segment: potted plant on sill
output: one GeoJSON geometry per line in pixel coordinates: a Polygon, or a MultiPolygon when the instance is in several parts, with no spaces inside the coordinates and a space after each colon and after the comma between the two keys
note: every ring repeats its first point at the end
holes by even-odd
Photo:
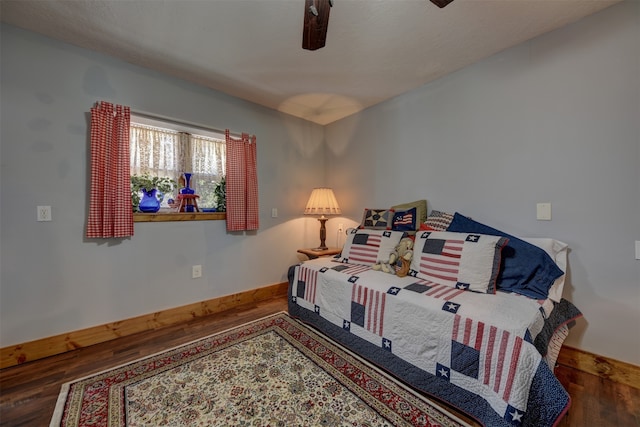
{"type": "Polygon", "coordinates": [[[216,212],[226,212],[226,176],[223,176],[219,182],[215,185],[214,192],[214,198],[216,206],[216,212]]]}
{"type": "Polygon", "coordinates": [[[165,194],[171,192],[176,186],[176,181],[167,177],[161,177],[145,175],[131,175],[131,191],[132,207],[134,212],[140,212],[153,213],[158,211],[165,194]],[[142,193],[142,198],[140,197],[142,193]]]}

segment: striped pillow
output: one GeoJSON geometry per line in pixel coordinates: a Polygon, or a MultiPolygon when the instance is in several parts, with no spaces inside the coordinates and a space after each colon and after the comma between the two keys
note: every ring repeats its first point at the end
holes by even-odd
{"type": "Polygon", "coordinates": [[[502,248],[507,244],[508,239],[502,237],[472,233],[461,233],[434,231],[417,232],[414,247],[414,251],[409,274],[413,276],[447,286],[484,293],[496,294],[496,282],[499,272],[502,248]]]}
{"type": "Polygon", "coordinates": [[[364,265],[370,266],[379,262],[387,262],[390,254],[403,236],[403,232],[387,230],[359,229],[350,229],[347,233],[346,241],[341,254],[338,260],[344,263],[364,265]]]}
{"type": "Polygon", "coordinates": [[[435,210],[432,210],[424,223],[428,226],[436,230],[441,231],[445,231],[451,223],[455,215],[435,210]]]}

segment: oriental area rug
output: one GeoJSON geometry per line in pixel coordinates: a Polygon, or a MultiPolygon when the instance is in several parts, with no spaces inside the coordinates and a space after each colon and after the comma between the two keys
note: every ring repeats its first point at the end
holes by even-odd
{"type": "Polygon", "coordinates": [[[330,426],[374,427],[379,426],[465,426],[464,422],[320,334],[283,313],[279,313],[88,377],[64,384],[50,426],[105,426],[330,426]]]}

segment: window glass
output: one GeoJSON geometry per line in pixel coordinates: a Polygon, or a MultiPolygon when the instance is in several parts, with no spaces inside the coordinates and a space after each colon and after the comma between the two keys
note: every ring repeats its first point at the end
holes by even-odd
{"type": "Polygon", "coordinates": [[[170,211],[169,200],[176,199],[181,186],[183,173],[190,173],[191,177],[189,185],[199,197],[197,205],[201,208],[215,208],[217,204],[214,194],[216,186],[225,176],[226,150],[224,135],[204,129],[132,116],[130,131],[130,161],[132,175],[146,175],[171,178],[179,184],[172,194],[165,194],[162,204],[162,211],[170,211]]]}

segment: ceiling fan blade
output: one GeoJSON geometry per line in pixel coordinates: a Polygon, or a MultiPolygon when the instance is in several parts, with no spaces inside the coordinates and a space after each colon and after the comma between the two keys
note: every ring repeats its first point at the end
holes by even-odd
{"type": "Polygon", "coordinates": [[[333,2],[332,0],[305,0],[304,24],[302,48],[309,50],[316,50],[325,46],[330,9],[333,2]]]}
{"type": "Polygon", "coordinates": [[[432,0],[430,1],[439,7],[439,8],[443,8],[453,1],[454,0],[432,0]]]}

